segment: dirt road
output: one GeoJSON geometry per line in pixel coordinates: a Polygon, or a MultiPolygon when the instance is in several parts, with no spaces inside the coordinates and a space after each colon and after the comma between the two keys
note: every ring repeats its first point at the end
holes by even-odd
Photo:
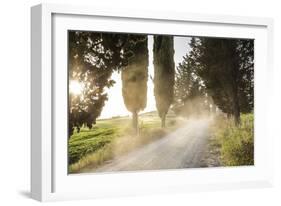
{"type": "Polygon", "coordinates": [[[210,119],[201,119],[199,120],[190,120],[186,122],[186,126],[182,127],[170,134],[154,142],[144,146],[117,159],[113,160],[109,163],[93,170],[90,172],[100,172],[121,171],[144,170],[174,169],[183,168],[191,168],[202,167],[206,166],[204,162],[205,155],[205,151],[207,147],[207,142],[209,135],[209,127],[210,119]]]}

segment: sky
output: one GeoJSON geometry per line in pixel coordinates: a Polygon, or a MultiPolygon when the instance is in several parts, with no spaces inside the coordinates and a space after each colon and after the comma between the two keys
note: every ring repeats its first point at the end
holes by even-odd
{"type": "MultiPolygon", "coordinates": [[[[101,114],[98,119],[110,118],[114,116],[122,116],[131,115],[129,111],[127,110],[123,101],[122,88],[121,73],[113,72],[112,79],[116,82],[113,87],[107,89],[108,97],[108,101],[106,101],[101,114]]],[[[139,113],[143,113],[156,110],[156,106],[153,91],[153,83],[150,77],[151,75],[152,79],[154,75],[153,60],[153,36],[149,34],[148,38],[149,60],[149,66],[148,68],[149,76],[147,84],[148,87],[147,92],[147,104],[146,108],[139,113]]],[[[182,62],[183,58],[190,50],[190,48],[188,44],[191,38],[189,37],[184,37],[174,36],[174,48],[175,52],[174,56],[175,66],[182,62]]]]}

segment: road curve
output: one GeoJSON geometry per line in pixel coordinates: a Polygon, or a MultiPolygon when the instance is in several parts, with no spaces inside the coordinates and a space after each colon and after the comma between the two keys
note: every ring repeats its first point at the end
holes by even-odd
{"type": "Polygon", "coordinates": [[[123,171],[148,170],[171,169],[204,167],[204,153],[207,148],[207,142],[209,135],[209,127],[210,119],[201,119],[197,120],[193,119],[186,122],[185,126],[180,128],[166,136],[125,155],[113,160],[109,163],[98,168],[93,169],[88,172],[100,172],[123,171]]]}

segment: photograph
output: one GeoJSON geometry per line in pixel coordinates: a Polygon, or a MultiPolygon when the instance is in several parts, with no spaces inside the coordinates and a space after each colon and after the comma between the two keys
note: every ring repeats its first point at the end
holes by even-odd
{"type": "Polygon", "coordinates": [[[254,166],[254,39],[198,36],[182,36],[162,34],[148,34],[74,30],[67,30],[68,84],[67,88],[68,100],[67,108],[68,114],[67,123],[68,127],[67,154],[68,174],[105,173],[131,171],[174,170],[196,168],[254,166]]]}

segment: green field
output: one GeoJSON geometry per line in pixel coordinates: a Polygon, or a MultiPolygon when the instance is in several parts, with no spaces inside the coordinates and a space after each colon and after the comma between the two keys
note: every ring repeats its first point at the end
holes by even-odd
{"type": "Polygon", "coordinates": [[[167,115],[167,124],[165,129],[161,129],[161,122],[156,112],[149,112],[139,116],[139,135],[135,135],[132,129],[131,117],[116,117],[111,119],[97,120],[97,122],[92,129],[90,129],[83,127],[79,133],[76,132],[70,137],[68,147],[69,172],[72,173],[80,172],[86,168],[93,168],[103,164],[105,162],[112,159],[117,156],[124,154],[134,149],[164,136],[171,131],[177,128],[181,121],[171,114],[167,115]]]}

